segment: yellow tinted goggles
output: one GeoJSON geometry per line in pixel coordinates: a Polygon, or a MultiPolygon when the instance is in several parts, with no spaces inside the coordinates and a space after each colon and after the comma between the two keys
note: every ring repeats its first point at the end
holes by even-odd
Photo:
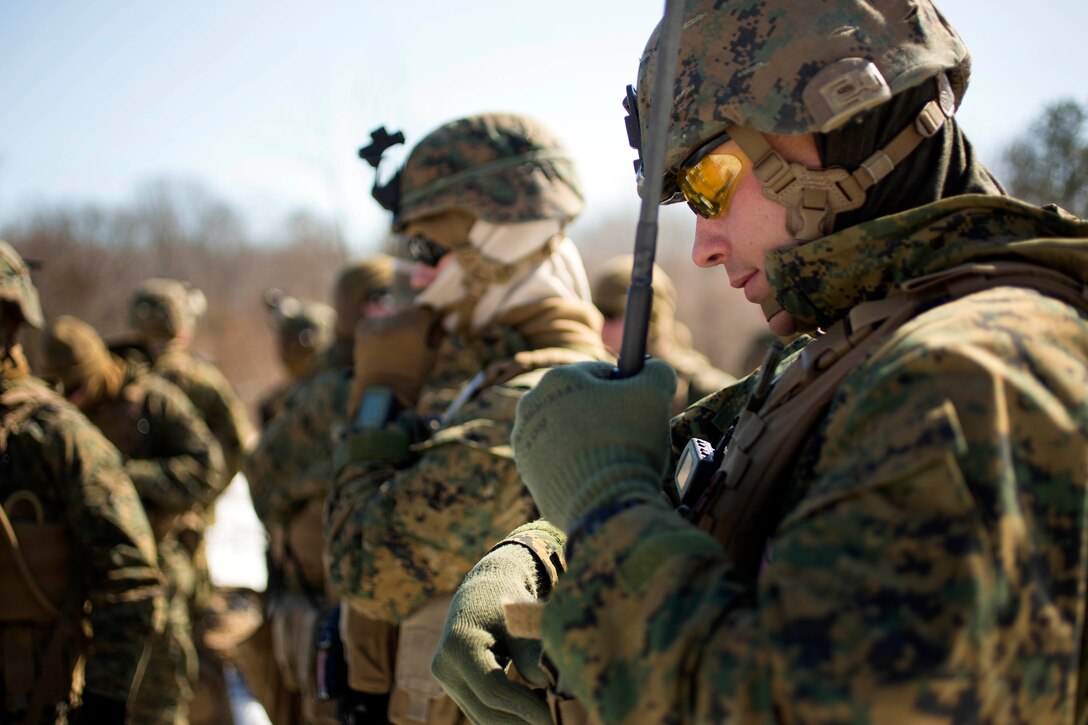
{"type": "Polygon", "coordinates": [[[705,218],[713,218],[727,214],[731,202],[739,183],[743,166],[741,159],[730,153],[711,153],[701,158],[699,162],[688,168],[683,168],[676,172],[678,186],[689,206],[695,213],[705,218]]]}

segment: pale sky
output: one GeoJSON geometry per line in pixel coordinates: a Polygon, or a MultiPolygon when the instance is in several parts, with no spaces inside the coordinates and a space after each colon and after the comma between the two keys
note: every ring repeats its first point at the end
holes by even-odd
{"type": "MultiPolygon", "coordinates": [[[[298,3],[275,0],[161,2],[0,0],[0,225],[34,203],[125,203],[141,181],[167,176],[199,181],[243,211],[258,234],[296,208],[306,208],[339,221],[353,249],[364,251],[380,239],[389,219],[368,196],[373,173],[354,153],[377,124],[404,131],[410,144],[447,120],[482,111],[512,111],[532,115],[554,129],[570,148],[585,183],[589,215],[621,207],[638,213],[620,101],[626,84],[635,80],[639,55],[664,6],[663,0],[478,0],[474,2],[365,0],[298,3]]],[[[1088,6],[1083,0],[944,0],[938,4],[966,41],[974,57],[972,83],[958,118],[986,162],[996,165],[1001,151],[1048,102],[1067,96],[1088,103],[1082,58],[1088,6]]]]}

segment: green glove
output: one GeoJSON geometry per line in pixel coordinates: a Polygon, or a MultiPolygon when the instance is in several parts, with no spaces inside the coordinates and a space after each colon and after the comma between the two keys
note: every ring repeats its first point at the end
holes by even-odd
{"type": "Polygon", "coordinates": [[[511,637],[507,630],[502,604],[506,602],[535,601],[542,589],[537,562],[529,550],[520,545],[512,544],[499,547],[488,554],[468,573],[454,597],[432,665],[432,672],[446,691],[473,722],[551,724],[551,717],[542,691],[536,691],[507,677],[505,668],[511,661],[526,680],[544,687],[548,680],[539,665],[541,641],[511,637]]]}
{"type": "Polygon", "coordinates": [[[518,470],[543,516],[564,531],[580,517],[602,505],[628,498],[657,498],[669,454],[669,409],[678,379],[670,366],[660,360],[649,360],[637,376],[625,379],[611,379],[613,366],[600,362],[580,363],[553,368],[519,402],[511,439],[518,470]]]}

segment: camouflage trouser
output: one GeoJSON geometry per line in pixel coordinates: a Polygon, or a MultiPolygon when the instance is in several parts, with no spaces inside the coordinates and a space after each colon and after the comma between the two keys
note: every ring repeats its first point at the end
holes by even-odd
{"type": "Polygon", "coordinates": [[[189,606],[195,584],[195,575],[188,551],[174,540],[167,539],[159,543],[159,563],[166,577],[170,601],[168,622],[165,631],[153,641],[145,673],[130,709],[130,722],[151,725],[187,725],[189,721],[189,703],[192,697],[192,686],[198,675],[197,655],[193,642],[189,614],[189,606]]]}

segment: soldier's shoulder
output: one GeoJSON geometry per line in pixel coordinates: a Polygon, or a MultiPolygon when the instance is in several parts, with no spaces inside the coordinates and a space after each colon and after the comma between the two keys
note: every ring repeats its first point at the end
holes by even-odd
{"type": "Polygon", "coordinates": [[[26,420],[32,419],[48,423],[55,426],[74,425],[91,425],[75,407],[40,379],[29,376],[15,381],[6,382],[0,392],[0,405],[6,411],[18,411],[18,418],[26,420]]]}
{"type": "Polygon", "coordinates": [[[6,414],[5,419],[12,428],[6,433],[17,435],[28,434],[38,440],[39,444],[67,452],[71,455],[85,460],[97,459],[120,465],[119,454],[96,427],[74,406],[40,380],[29,377],[5,385],[0,397],[0,403],[10,416],[6,414]]]}
{"type": "Polygon", "coordinates": [[[125,386],[134,402],[138,402],[153,410],[164,411],[170,411],[176,414],[188,415],[199,418],[199,414],[188,394],[179,384],[155,371],[145,371],[138,377],[125,386]]]}

